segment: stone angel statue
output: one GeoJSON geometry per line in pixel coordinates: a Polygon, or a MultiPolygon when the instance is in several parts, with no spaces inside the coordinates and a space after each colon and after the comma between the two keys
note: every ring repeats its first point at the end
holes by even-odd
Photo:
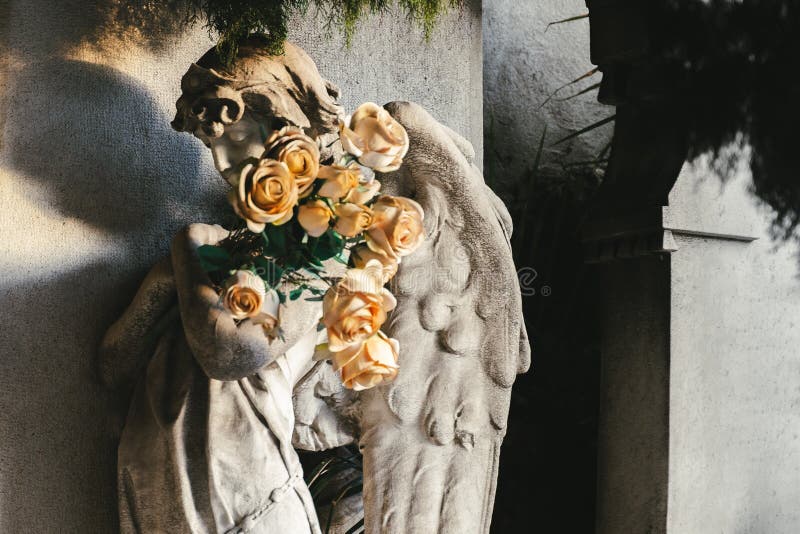
{"type": "MultiPolygon", "coordinates": [[[[175,236],[169,256],[154,266],[122,317],[110,327],[101,345],[99,366],[107,385],[133,393],[118,452],[118,485],[121,532],[254,533],[321,533],[320,526],[295,448],[319,450],[357,443],[363,454],[365,531],[369,533],[484,533],[489,529],[499,455],[514,377],[529,367],[529,350],[521,309],[521,300],[509,243],[512,223],[504,206],[484,183],[469,143],[412,103],[391,103],[384,108],[407,131],[410,145],[401,170],[378,175],[386,190],[414,199],[424,208],[426,241],[416,253],[403,258],[391,285],[398,302],[384,330],[403,347],[396,381],[359,392],[344,387],[340,370],[319,358],[321,302],[300,299],[280,304],[282,337],[268,340],[259,324],[235,320],[223,306],[199,260],[198,247],[223,241],[229,232],[218,225],[194,224],[175,236]]],[[[192,133],[211,149],[217,170],[228,181],[246,159],[261,156],[265,133],[294,125],[319,141],[320,159],[332,158],[341,147],[336,141],[344,112],[338,101],[338,89],[321,77],[310,57],[288,42],[282,56],[265,54],[262,39],[255,35],[240,47],[236,61],[226,66],[211,49],[184,76],[174,129],[192,133]]]]}

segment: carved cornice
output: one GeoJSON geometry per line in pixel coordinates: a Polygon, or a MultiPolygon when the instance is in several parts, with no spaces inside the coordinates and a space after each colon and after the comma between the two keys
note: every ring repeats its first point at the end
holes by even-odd
{"type": "Polygon", "coordinates": [[[669,206],[646,209],[613,217],[591,220],[585,227],[582,235],[585,263],[600,263],[655,254],[667,255],[679,249],[675,236],[688,236],[718,239],[749,243],[757,239],[755,235],[736,233],[727,233],[719,231],[706,231],[694,228],[687,228],[674,224],[671,220],[669,206]]]}

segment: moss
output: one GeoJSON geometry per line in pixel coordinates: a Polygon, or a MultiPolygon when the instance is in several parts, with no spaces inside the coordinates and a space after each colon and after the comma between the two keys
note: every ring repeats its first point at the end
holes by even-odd
{"type": "MultiPolygon", "coordinates": [[[[229,62],[236,56],[238,44],[242,39],[253,33],[262,33],[268,36],[270,49],[274,53],[280,53],[287,36],[289,18],[295,14],[305,14],[310,5],[316,5],[329,24],[341,28],[349,45],[360,19],[366,15],[386,11],[395,4],[395,0],[188,0],[189,17],[194,20],[202,20],[218,41],[220,56],[229,62]]],[[[397,5],[421,28],[426,38],[430,35],[440,15],[450,7],[461,4],[464,0],[396,0],[397,5]]]]}

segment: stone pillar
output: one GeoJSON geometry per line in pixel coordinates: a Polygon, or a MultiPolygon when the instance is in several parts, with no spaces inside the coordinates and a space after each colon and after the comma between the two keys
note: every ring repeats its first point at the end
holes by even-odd
{"type": "Polygon", "coordinates": [[[601,374],[598,429],[598,484],[596,530],[597,534],[636,533],[665,534],[668,487],[669,395],[670,253],[674,248],[674,237],[662,224],[661,209],[655,208],[632,216],[593,222],[593,231],[587,234],[587,260],[597,264],[601,298],[597,310],[601,334],[601,374]]]}
{"type": "Polygon", "coordinates": [[[669,398],[669,285],[670,259],[663,255],[649,255],[644,257],[623,259],[600,266],[603,300],[600,307],[601,325],[601,376],[598,429],[598,494],[596,523],[598,534],[627,533],[664,533],[667,503],[669,398]]]}
{"type": "Polygon", "coordinates": [[[597,534],[750,532],[791,533],[799,531],[800,473],[800,371],[800,287],[796,245],[787,243],[776,248],[767,235],[769,215],[748,192],[749,174],[743,169],[724,185],[704,164],[685,166],[669,196],[669,206],[650,212],[650,217],[622,217],[587,235],[589,258],[598,262],[604,284],[600,315],[603,327],[598,476],[597,534]]]}

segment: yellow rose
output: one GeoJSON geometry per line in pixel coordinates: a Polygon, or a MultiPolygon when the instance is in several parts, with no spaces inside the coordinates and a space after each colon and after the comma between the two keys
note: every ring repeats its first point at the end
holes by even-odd
{"type": "Polygon", "coordinates": [[[369,208],[355,204],[348,203],[334,205],[334,213],[336,216],[335,231],[344,236],[349,237],[354,237],[362,233],[372,222],[372,213],[369,208]]]}
{"type": "Polygon", "coordinates": [[[264,230],[266,223],[280,225],[290,220],[293,214],[293,209],[298,199],[298,187],[286,164],[273,160],[266,159],[259,161],[257,166],[249,164],[244,167],[241,173],[237,189],[232,195],[233,205],[238,215],[246,220],[248,228],[252,231],[258,233],[264,230]]]}
{"type": "Polygon", "coordinates": [[[273,159],[285,163],[297,182],[299,196],[303,197],[310,193],[314,182],[318,175],[320,154],[317,144],[314,140],[304,134],[299,128],[291,127],[285,127],[280,130],[274,131],[265,144],[265,151],[264,158],[273,159]]]}
{"type": "Polygon", "coordinates": [[[366,340],[342,351],[333,353],[332,357],[335,370],[340,371],[343,384],[347,388],[358,391],[367,389],[393,381],[396,377],[399,369],[398,361],[399,355],[399,342],[386,336],[383,332],[379,331],[366,340]]]}
{"type": "Polygon", "coordinates": [[[357,163],[353,162],[345,167],[337,165],[323,166],[319,169],[318,177],[325,180],[324,184],[319,188],[318,194],[331,199],[334,201],[338,201],[352,190],[357,187],[362,179],[360,168],[357,163]]]}
{"type": "Polygon", "coordinates": [[[344,201],[359,204],[364,204],[374,198],[377,194],[381,185],[378,180],[372,180],[371,182],[365,183],[361,182],[358,186],[351,189],[344,198],[344,201]]]}
{"type": "Polygon", "coordinates": [[[419,247],[425,238],[423,224],[424,214],[420,205],[412,200],[404,197],[382,196],[372,205],[373,216],[371,226],[366,230],[365,239],[367,244],[371,250],[397,260],[411,253],[419,247]]]}
{"type": "Polygon", "coordinates": [[[397,170],[400,166],[409,146],[409,140],[406,130],[383,108],[374,103],[368,102],[359,106],[353,115],[340,122],[340,138],[343,148],[358,159],[361,164],[380,172],[388,172],[397,170]]]}
{"type": "Polygon", "coordinates": [[[341,351],[349,347],[358,346],[366,339],[376,333],[386,320],[388,311],[392,310],[396,304],[395,298],[383,285],[382,265],[377,261],[373,260],[362,269],[349,269],[337,285],[328,290],[323,300],[323,323],[327,329],[329,350],[333,352],[341,351]]]}
{"type": "Polygon", "coordinates": [[[225,309],[229,311],[235,320],[250,319],[257,324],[262,324],[266,330],[271,330],[277,325],[278,317],[279,297],[274,290],[267,291],[263,280],[251,271],[239,270],[226,281],[222,295],[222,303],[225,309]]]}
{"type": "Polygon", "coordinates": [[[383,270],[383,281],[385,285],[397,272],[398,268],[398,263],[396,259],[389,257],[384,254],[373,251],[364,243],[353,248],[350,253],[350,257],[353,263],[356,268],[364,268],[370,260],[375,260],[381,263],[383,270]]]}
{"type": "Polygon", "coordinates": [[[314,199],[299,206],[298,213],[298,222],[308,234],[313,237],[318,237],[325,233],[329,227],[329,222],[332,217],[332,212],[326,203],[318,199],[314,199]]]}

